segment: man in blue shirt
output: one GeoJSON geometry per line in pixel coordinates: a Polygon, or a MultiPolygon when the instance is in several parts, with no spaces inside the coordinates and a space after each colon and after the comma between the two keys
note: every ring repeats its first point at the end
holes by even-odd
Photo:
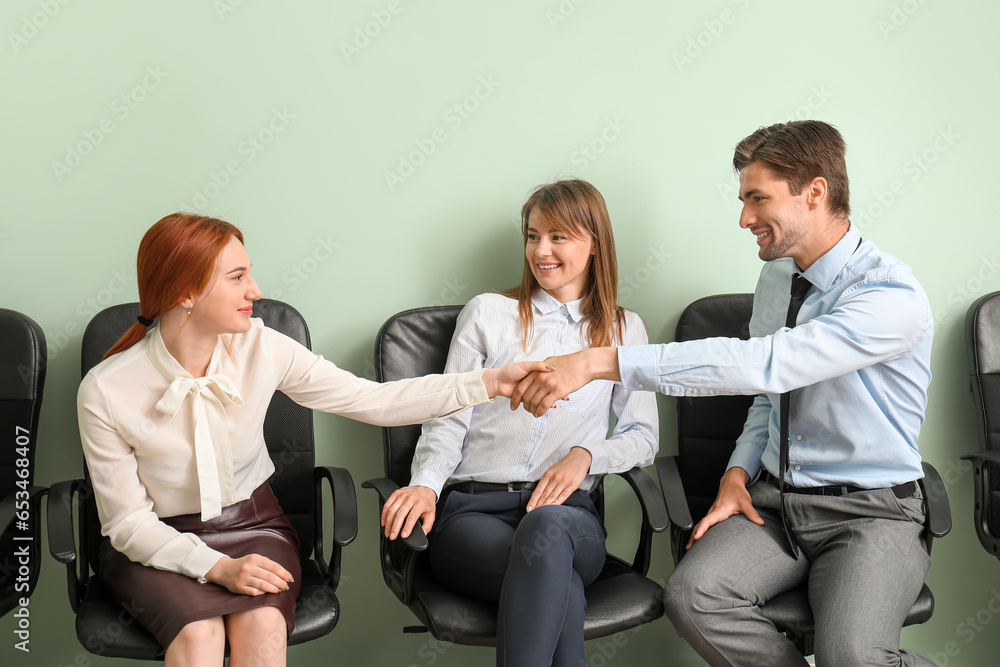
{"type": "Polygon", "coordinates": [[[658,345],[593,349],[547,360],[557,371],[526,379],[512,398],[537,415],[592,379],[621,380],[625,387],[679,396],[757,394],[711,510],[694,529],[688,552],[666,585],[666,612],[681,634],[710,665],[806,665],[805,660],[760,612],[759,606],[783,591],[807,584],[816,623],[815,649],[818,665],[934,665],[927,659],[898,647],[901,626],[925,579],[930,559],[920,543],[925,511],[914,482],[923,475],[916,441],[925,412],[933,322],[928,299],[908,266],[864,240],[849,219],[849,191],[843,139],[834,127],[818,121],[797,121],[759,129],[737,145],[733,163],[740,176],[741,227],[755,234],[759,257],[765,261],[755,292],[750,341],[719,338],[658,345]],[[806,278],[808,290],[792,327],[786,326],[793,273],[806,278]],[[787,472],[780,472],[781,394],[789,391],[787,472]],[[784,520],[782,524],[778,479],[785,479],[784,520]]]}

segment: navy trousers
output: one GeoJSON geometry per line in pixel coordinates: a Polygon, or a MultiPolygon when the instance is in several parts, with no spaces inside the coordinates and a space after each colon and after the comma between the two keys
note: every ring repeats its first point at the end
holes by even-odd
{"type": "Polygon", "coordinates": [[[429,538],[430,563],[438,580],[464,595],[498,603],[497,665],[505,667],[582,667],[586,665],[583,632],[586,603],[583,590],[601,571],[606,558],[605,533],[588,493],[576,490],[563,505],[538,507],[530,512],[524,511],[532,492],[525,490],[513,492],[495,491],[482,493],[446,492],[439,504],[437,520],[429,538]]]}

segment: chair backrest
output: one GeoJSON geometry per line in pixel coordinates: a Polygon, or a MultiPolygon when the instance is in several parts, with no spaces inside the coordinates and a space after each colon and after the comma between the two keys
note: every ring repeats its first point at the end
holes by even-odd
{"type": "MultiPolygon", "coordinates": [[[[753,401],[753,396],[717,396],[719,397],[678,398],[678,467],[693,520],[697,522],[705,515],[718,493],[718,484],[744,425],[748,410],[753,401]]],[[[749,324],[753,300],[753,294],[725,294],[705,297],[692,303],[683,311],[677,324],[675,340],[682,341],[712,337],[749,338],[749,324]]]]}
{"type": "MultiPolygon", "coordinates": [[[[383,382],[415,377],[443,372],[447,359],[450,344],[462,306],[441,306],[412,309],[396,314],[383,325],[376,337],[375,356],[376,381],[383,382]]],[[[386,476],[402,487],[410,483],[410,466],[421,430],[421,425],[408,425],[399,427],[383,428],[384,462],[386,476]]]]}
{"type": "MultiPolygon", "coordinates": [[[[39,507],[24,510],[27,493],[18,493],[29,489],[34,481],[34,465],[39,417],[46,371],[47,351],[44,335],[39,325],[30,318],[14,310],[0,309],[0,501],[5,507],[10,501],[16,519],[6,531],[0,523],[0,616],[13,608],[17,599],[27,596],[23,590],[17,590],[20,560],[14,549],[31,543],[13,538],[35,537],[40,529],[39,507]],[[28,521],[20,522],[24,512],[28,521]]],[[[38,571],[38,543],[31,546],[33,553],[30,566],[29,591],[34,585],[38,571]]]]}
{"type": "MultiPolygon", "coordinates": [[[[976,399],[978,428],[981,448],[985,451],[1000,451],[1000,291],[983,296],[971,305],[968,311],[966,323],[966,333],[971,389],[976,399]]],[[[982,466],[983,482],[986,498],[977,498],[975,502],[983,504],[983,519],[990,534],[995,538],[1000,537],[1000,467],[987,462],[982,466]]]]}
{"type": "MultiPolygon", "coordinates": [[[[301,557],[306,557],[311,553],[314,542],[315,486],[313,480],[315,461],[314,431],[311,411],[295,403],[282,393],[276,391],[267,410],[264,426],[265,441],[276,471],[268,480],[283,509],[299,535],[301,557]]],[[[97,314],[88,325],[84,333],[81,363],[83,375],[100,362],[103,356],[135,321],[139,313],[139,303],[128,303],[109,307],[97,314]]],[[[265,325],[286,335],[309,348],[310,338],[307,326],[300,313],[288,304],[270,299],[261,299],[254,304],[254,316],[262,319],[265,325]]],[[[92,497],[84,503],[81,519],[81,534],[82,546],[92,567],[97,571],[100,537],[100,523],[92,497]]]]}

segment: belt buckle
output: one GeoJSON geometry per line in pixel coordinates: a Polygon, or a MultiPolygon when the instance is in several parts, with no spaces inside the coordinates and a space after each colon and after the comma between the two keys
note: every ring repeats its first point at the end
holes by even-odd
{"type": "Polygon", "coordinates": [[[507,492],[519,492],[520,490],[521,489],[515,488],[514,489],[516,482],[508,482],[506,486],[507,486],[507,492]]]}

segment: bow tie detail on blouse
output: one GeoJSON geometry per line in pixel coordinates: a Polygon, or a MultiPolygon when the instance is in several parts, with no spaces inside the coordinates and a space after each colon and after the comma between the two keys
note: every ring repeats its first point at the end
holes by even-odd
{"type": "Polygon", "coordinates": [[[200,378],[177,378],[171,383],[156,407],[161,413],[174,417],[186,402],[191,404],[194,427],[194,442],[201,501],[201,520],[205,521],[220,516],[224,501],[227,505],[235,503],[235,483],[225,406],[243,406],[243,400],[232,380],[219,374],[200,378]]]}

